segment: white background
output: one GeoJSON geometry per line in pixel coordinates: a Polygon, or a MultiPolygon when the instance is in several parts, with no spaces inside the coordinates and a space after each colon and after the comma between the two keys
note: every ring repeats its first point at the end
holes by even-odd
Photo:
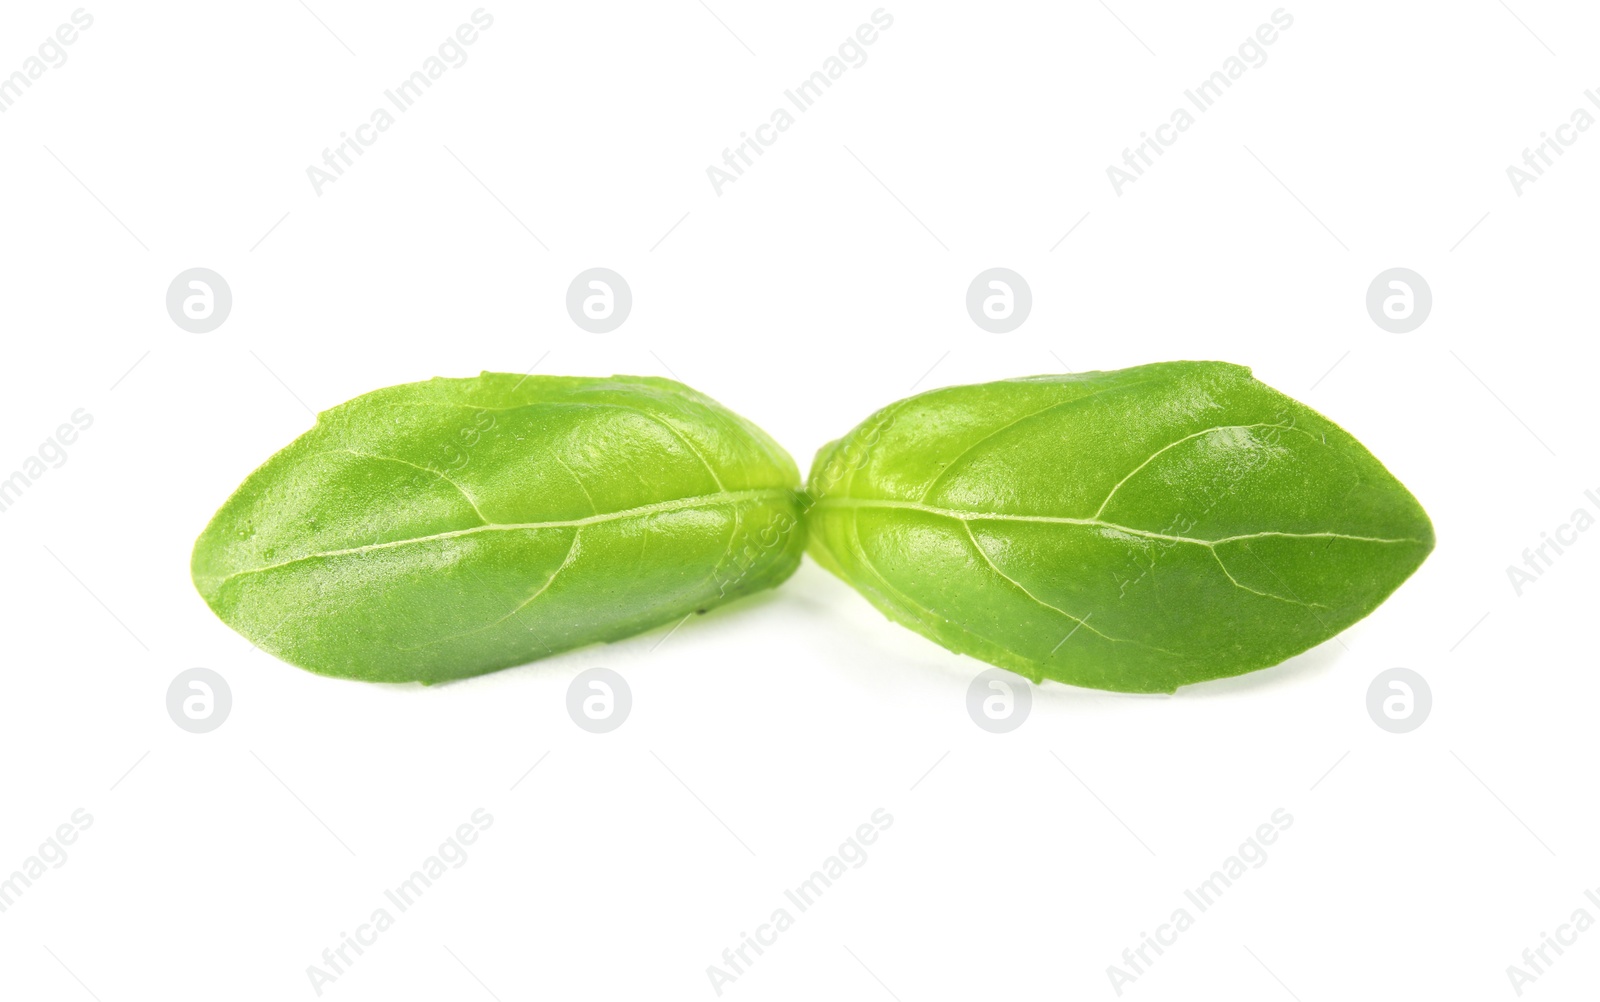
{"type": "MultiPolygon", "coordinates": [[[[1520,197],[1505,174],[1596,87],[1596,12],[1551,0],[1290,5],[1294,26],[1140,180],[1117,195],[1105,171],[1271,16],[1273,3],[890,5],[894,26],[738,181],[717,196],[704,172],[871,16],[872,2],[491,5],[493,28],[320,197],[305,170],[375,109],[475,8],[441,3],[263,0],[246,4],[130,2],[89,8],[95,23],[0,119],[0,324],[5,334],[0,476],[20,467],[77,407],[95,424],[0,520],[5,677],[0,872],[14,869],[80,807],[94,824],[0,919],[0,995],[21,999],[314,999],[307,971],[480,806],[495,821],[453,869],[322,994],[337,999],[716,998],[706,973],[879,807],[894,825],[723,994],[748,999],[1115,999],[1107,972],[1279,807],[1295,819],[1276,845],[1123,995],[1146,1000],[1514,999],[1506,969],[1600,888],[1594,605],[1600,531],[1586,534],[1518,597],[1505,571],[1600,489],[1595,433],[1594,229],[1600,130],[1587,132],[1520,197]],[[1112,368],[1177,357],[1233,360],[1349,428],[1422,500],[1437,525],[1438,550],[1381,609],[1337,639],[1274,669],[1150,698],[1043,685],[1022,728],[997,737],[967,718],[966,687],[982,666],[893,625],[809,560],[781,589],[652,634],[445,687],[374,686],[315,677],[254,650],[213,616],[188,581],[191,542],[238,481],[327,407],[382,385],[482,370],[674,375],[763,425],[806,466],[817,447],[913,389],[1044,372],[1112,368]],[[563,308],[567,282],[590,266],[613,267],[632,283],[634,312],[615,334],[582,333],[563,308]],[[1364,709],[1370,680],[1394,665],[1421,671],[1434,691],[1432,718],[1406,736],[1380,731],[1364,709]],[[973,275],[1013,267],[1032,284],[1034,313],[1014,334],[985,335],[962,306],[973,275]],[[601,664],[628,678],[634,711],[613,734],[579,731],[563,705],[573,676],[601,664]],[[1434,313],[1412,334],[1386,334],[1365,313],[1367,283],[1400,265],[1432,284],[1434,313]],[[232,284],[233,315],[210,335],[180,331],[163,308],[168,283],[198,265],[232,284]],[[165,713],[168,682],[201,665],[232,685],[233,715],[213,734],[186,734],[165,713]]],[[[0,74],[19,68],[74,7],[30,0],[0,9],[0,74]]],[[[1600,979],[1600,931],[1587,931],[1525,995],[1585,999],[1600,979]]]]}

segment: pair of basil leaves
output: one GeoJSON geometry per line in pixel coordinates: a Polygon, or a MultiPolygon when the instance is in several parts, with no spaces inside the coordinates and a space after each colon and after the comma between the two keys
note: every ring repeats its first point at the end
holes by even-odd
{"type": "Polygon", "coordinates": [[[791,457],[761,429],[680,383],[652,377],[572,378],[485,373],[474,379],[439,379],[375,390],[321,414],[316,426],[252,473],[199,536],[191,565],[196,588],[226,624],[280,659],[321,674],[381,682],[435,682],[482,674],[581,646],[630,636],[785,581],[806,551],[887,615],[942,645],[1029,677],[1117,691],[1152,692],[1268,667],[1323,642],[1371,612],[1423,562],[1435,542],[1430,521],[1416,499],[1355,439],[1323,416],[1253,379],[1247,368],[1220,362],[1168,362],[1115,371],[1024,378],[927,392],[891,405],[819,452],[804,490],[791,457]]]}

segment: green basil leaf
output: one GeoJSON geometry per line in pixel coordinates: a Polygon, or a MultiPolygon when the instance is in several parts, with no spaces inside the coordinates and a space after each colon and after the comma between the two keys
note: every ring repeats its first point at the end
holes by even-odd
{"type": "Polygon", "coordinates": [[[804,544],[797,497],[799,474],[790,456],[755,426],[679,383],[650,377],[574,378],[485,373],[475,379],[437,379],[369,392],[319,415],[316,426],[257,469],[217,513],[195,544],[191,573],[201,595],[228,625],[277,657],[314,672],[371,681],[440,681],[488,672],[591,643],[623,638],[781,582],[795,570],[804,544]]]}
{"type": "Polygon", "coordinates": [[[894,619],[945,646],[1026,676],[1118,691],[1171,692],[1181,685],[1265,668],[1321,643],[1371,612],[1421,564],[1435,542],[1430,520],[1414,497],[1355,439],[1323,416],[1255,380],[1244,367],[1218,362],[1170,362],[1115,371],[1026,378],[932,391],[895,403],[819,453],[808,484],[810,548],[813,556],[894,619]]]}

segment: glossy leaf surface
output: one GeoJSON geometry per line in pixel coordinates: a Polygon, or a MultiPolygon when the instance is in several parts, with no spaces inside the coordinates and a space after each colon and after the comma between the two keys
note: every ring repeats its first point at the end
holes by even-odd
{"type": "Polygon", "coordinates": [[[1420,565],[1434,545],[1432,525],[1418,502],[1360,443],[1326,418],[1252,378],[1244,367],[1218,362],[1170,362],[1115,371],[1026,378],[936,390],[895,403],[819,453],[809,481],[809,546],[814,556],[888,615],[946,647],[1040,680],[1122,691],[1169,692],[1182,685],[1263,668],[1318,645],[1371,612],[1420,565]]]}
{"type": "Polygon", "coordinates": [[[788,454],[756,427],[679,383],[650,377],[575,378],[486,373],[474,379],[438,379],[377,390],[324,412],[313,428],[252,473],[206,528],[193,549],[192,573],[197,588],[220,618],[257,645],[287,661],[318,673],[374,681],[437,681],[479,674],[584,645],[623,638],[783,581],[797,566],[804,543],[795,495],[799,474],[788,454]]]}

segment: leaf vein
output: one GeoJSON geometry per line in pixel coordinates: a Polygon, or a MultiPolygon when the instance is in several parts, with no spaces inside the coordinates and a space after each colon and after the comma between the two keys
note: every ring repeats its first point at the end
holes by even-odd
{"type": "Polygon", "coordinates": [[[1212,547],[1217,545],[1269,537],[1294,538],[1326,538],[1389,544],[1402,543],[1425,544],[1426,541],[1410,537],[1376,537],[1333,532],[1292,532],[1269,530],[1214,539],[1204,539],[1153,532],[1095,518],[1084,518],[1032,515],[942,508],[915,502],[884,499],[825,498],[817,502],[816,507],[887,508],[901,508],[966,521],[999,521],[1072,525],[1104,529],[1152,539],[1212,547]]]}
{"type": "Polygon", "coordinates": [[[345,447],[335,449],[325,450],[310,455],[348,454],[356,457],[391,462],[410,467],[436,476],[456,489],[485,525],[490,524],[490,520],[482,513],[473,497],[461,484],[443,472],[396,457],[367,453],[345,447]]]}
{"type": "Polygon", "coordinates": [[[581,527],[575,530],[569,549],[561,564],[555,568],[541,586],[504,616],[487,624],[411,647],[396,646],[398,650],[408,653],[434,646],[438,644],[485,632],[518,615],[535,600],[547,591],[555,582],[561,573],[569,566],[579,550],[579,541],[582,531],[581,527]]]}
{"type": "Polygon", "coordinates": [[[629,518],[729,504],[736,504],[742,501],[784,497],[792,493],[787,489],[772,488],[722,492],[677,499],[574,519],[524,523],[493,523],[409,538],[340,549],[313,552],[276,563],[234,572],[218,579],[214,587],[219,588],[232,579],[280,568],[305,561],[358,554],[491,532],[575,528],[629,518]]]}
{"type": "Polygon", "coordinates": [[[1081,402],[1114,390],[1129,389],[1145,381],[1141,381],[1121,386],[1111,386],[1052,404],[1022,416],[998,428],[991,430],[961,450],[926,486],[919,497],[919,502],[925,501],[939,483],[954,470],[958,462],[978,447],[1006,431],[1058,408],[1081,402]]]}
{"type": "Polygon", "coordinates": [[[1249,587],[1236,579],[1215,549],[1211,547],[1210,552],[1220,568],[1234,586],[1249,593],[1308,608],[1329,608],[1324,604],[1304,601],[1297,598],[1289,598],[1249,587]]]}
{"type": "Polygon", "coordinates": [[[1111,642],[1120,643],[1130,643],[1173,656],[1180,656],[1173,652],[1139,641],[1112,637],[1087,624],[1088,617],[1079,617],[1047,602],[1040,598],[1020,582],[1000,568],[990,557],[971,529],[970,522],[963,521],[963,526],[974,547],[987,565],[1001,578],[1016,588],[1039,606],[1061,615],[1076,623],[1078,628],[1083,628],[1111,642]]]}
{"type": "Polygon", "coordinates": [[[1216,426],[1200,430],[1175,440],[1155,451],[1125,476],[1114,486],[1096,511],[1093,517],[1097,518],[1101,516],[1119,489],[1143,469],[1165,452],[1192,439],[1218,431],[1238,429],[1252,429],[1262,427],[1293,428],[1289,425],[1263,422],[1243,425],[1236,424],[1216,426]]]}

